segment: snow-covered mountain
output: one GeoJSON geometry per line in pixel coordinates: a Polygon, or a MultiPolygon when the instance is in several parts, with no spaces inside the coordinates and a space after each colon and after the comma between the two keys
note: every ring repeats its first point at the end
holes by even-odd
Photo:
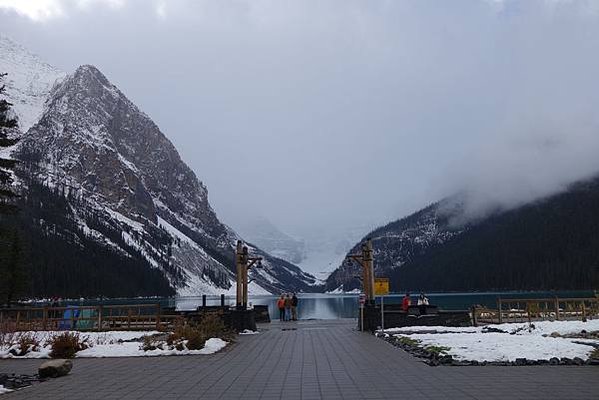
{"type": "MultiPolygon", "coordinates": [[[[469,193],[461,193],[429,206],[407,217],[390,223],[372,231],[353,247],[352,253],[360,252],[360,244],[369,237],[373,240],[375,275],[389,278],[392,291],[469,291],[522,290],[588,290],[596,288],[599,282],[599,188],[599,174],[592,178],[572,183],[565,191],[510,209],[496,208],[483,215],[478,214],[474,217],[468,206],[469,193]]],[[[356,276],[361,276],[361,269],[354,263],[343,263],[329,277],[325,286],[327,291],[348,291],[362,287],[356,276]]]]}
{"type": "MultiPolygon", "coordinates": [[[[469,227],[463,224],[455,223],[454,217],[460,214],[460,201],[456,198],[451,198],[431,205],[405,218],[393,222],[372,231],[359,242],[355,244],[348,254],[359,254],[361,250],[361,245],[366,238],[372,239],[375,259],[375,272],[377,276],[390,276],[393,272],[434,247],[445,243],[464,232],[469,227]]],[[[358,277],[362,276],[361,268],[354,262],[343,262],[328,277],[325,286],[325,291],[334,292],[351,291],[361,287],[361,283],[358,277]]]]}
{"type": "MultiPolygon", "coordinates": [[[[94,66],[84,65],[71,74],[66,74],[44,63],[25,49],[6,38],[0,38],[0,71],[7,72],[7,96],[14,106],[23,135],[13,154],[22,161],[21,165],[34,180],[68,195],[86,203],[85,213],[72,202],[72,213],[81,231],[76,234],[85,234],[117,252],[141,254],[151,267],[162,270],[179,295],[192,295],[234,292],[234,243],[240,238],[232,229],[220,222],[208,201],[207,189],[180,157],[176,149],[150,118],[140,110],[94,66]],[[94,227],[100,224],[118,227],[122,237],[115,241],[94,227]],[[90,219],[89,209],[93,210],[93,224],[90,219]]],[[[252,253],[264,256],[263,268],[252,270],[250,293],[274,293],[283,290],[307,291],[316,280],[295,265],[271,256],[257,248],[251,248],[252,253]]]]}

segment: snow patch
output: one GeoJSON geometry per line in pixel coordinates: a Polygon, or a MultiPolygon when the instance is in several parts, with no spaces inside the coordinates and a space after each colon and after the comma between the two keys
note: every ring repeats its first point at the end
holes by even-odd
{"type": "MultiPolygon", "coordinates": [[[[579,321],[545,321],[533,322],[534,329],[529,329],[529,323],[492,325],[490,327],[508,332],[500,333],[494,332],[484,333],[485,327],[471,327],[463,328],[436,326],[407,327],[388,329],[384,333],[400,336],[409,334],[409,338],[419,340],[423,346],[442,346],[451,348],[446,353],[459,360],[494,361],[514,361],[518,358],[526,358],[532,360],[546,360],[553,357],[562,358],[562,357],[587,359],[593,347],[589,345],[579,344],[582,340],[559,337],[549,337],[551,333],[556,332],[563,335],[578,333],[583,330],[590,331],[599,331],[599,319],[585,322],[579,321]],[[442,333],[426,333],[431,331],[444,332],[442,333]],[[408,334],[419,331],[424,333],[408,334]]],[[[588,339],[584,342],[599,344],[598,340],[588,339]]]]}
{"type": "MultiPolygon", "coordinates": [[[[210,338],[205,343],[204,348],[197,350],[158,349],[149,351],[144,351],[141,347],[141,337],[160,333],[155,331],[144,332],[134,331],[111,331],[109,332],[101,332],[79,333],[81,339],[86,341],[92,346],[75,354],[77,358],[127,357],[169,356],[174,355],[201,355],[212,354],[223,349],[229,343],[219,338],[210,338]]],[[[35,337],[42,345],[37,351],[31,351],[24,356],[18,357],[9,353],[10,348],[5,346],[0,348],[0,359],[13,358],[50,358],[50,346],[48,342],[54,335],[64,333],[64,331],[59,332],[51,331],[43,332],[26,332],[20,333],[35,337]]]]}

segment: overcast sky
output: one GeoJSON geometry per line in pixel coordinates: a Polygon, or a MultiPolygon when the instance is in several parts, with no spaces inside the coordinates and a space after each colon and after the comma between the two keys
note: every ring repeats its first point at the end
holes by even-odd
{"type": "Polygon", "coordinates": [[[555,192],[569,182],[599,172],[599,1],[569,0],[518,1],[480,0],[396,1],[309,0],[297,1],[271,0],[66,1],[0,0],[0,30],[59,68],[71,73],[80,64],[94,64],[161,127],[209,190],[211,203],[221,217],[233,227],[242,210],[251,215],[264,215],[287,232],[306,235],[343,226],[372,226],[402,216],[455,191],[469,189],[473,194],[471,206],[474,213],[497,204],[509,206],[555,192]]]}

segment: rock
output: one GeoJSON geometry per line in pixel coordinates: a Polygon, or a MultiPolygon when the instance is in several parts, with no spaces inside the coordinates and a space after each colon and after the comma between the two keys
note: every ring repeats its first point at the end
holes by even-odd
{"type": "Polygon", "coordinates": [[[440,364],[439,360],[435,358],[430,359],[428,362],[427,362],[429,366],[439,366],[440,364]]]}
{"type": "Polygon", "coordinates": [[[576,357],[572,359],[572,363],[575,365],[584,365],[584,360],[578,357],[576,357]]]}
{"type": "Polygon", "coordinates": [[[550,335],[550,337],[555,338],[561,337],[561,334],[557,332],[552,332],[550,335]]]}
{"type": "Polygon", "coordinates": [[[67,375],[71,370],[73,365],[70,360],[60,359],[56,359],[45,362],[39,367],[38,371],[40,378],[54,378],[67,375]]]}
{"type": "Polygon", "coordinates": [[[451,364],[453,366],[467,366],[471,364],[467,361],[463,361],[453,360],[451,364]]]}
{"type": "Polygon", "coordinates": [[[496,328],[486,326],[488,327],[483,327],[482,332],[483,333],[507,333],[507,332],[501,329],[496,328]]]}
{"type": "Polygon", "coordinates": [[[527,359],[525,358],[517,358],[515,361],[515,365],[518,366],[522,366],[527,365],[527,359]]]}
{"type": "Polygon", "coordinates": [[[1,373],[0,376],[0,385],[4,385],[5,383],[8,379],[8,375],[6,374],[1,373]]]}
{"type": "Polygon", "coordinates": [[[599,359],[588,359],[586,363],[588,365],[599,366],[599,359]]]}
{"type": "Polygon", "coordinates": [[[564,357],[560,359],[560,364],[565,365],[572,365],[572,359],[565,357],[564,357]]]}
{"type": "Polygon", "coordinates": [[[448,365],[452,363],[453,359],[454,358],[450,355],[443,355],[439,360],[440,363],[444,365],[448,365]]]}
{"type": "Polygon", "coordinates": [[[549,360],[549,364],[552,365],[559,365],[560,363],[560,362],[559,358],[555,357],[553,357],[549,360]]]}

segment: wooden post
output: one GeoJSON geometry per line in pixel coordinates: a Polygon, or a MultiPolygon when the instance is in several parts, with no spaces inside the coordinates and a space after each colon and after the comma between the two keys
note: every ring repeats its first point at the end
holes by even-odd
{"type": "Polygon", "coordinates": [[[365,267],[368,272],[368,299],[372,305],[375,303],[374,282],[374,265],[373,252],[372,239],[368,238],[365,245],[364,252],[364,261],[365,267]]]}
{"type": "Polygon", "coordinates": [[[243,254],[242,255],[243,248],[241,240],[238,240],[236,250],[236,307],[241,310],[243,302],[243,282],[242,278],[243,272],[242,260],[243,254]]]}
{"type": "Polygon", "coordinates": [[[473,326],[476,327],[478,326],[477,315],[477,308],[476,306],[472,306],[471,311],[472,309],[472,318],[473,326]]]}
{"type": "Polygon", "coordinates": [[[204,293],[204,295],[202,295],[202,307],[205,308],[206,306],[207,301],[207,297],[204,293]]]}
{"type": "Polygon", "coordinates": [[[44,331],[47,330],[48,314],[48,308],[46,305],[43,309],[43,319],[42,326],[44,331]]]}
{"type": "Polygon", "coordinates": [[[159,304],[157,304],[156,325],[156,330],[160,331],[161,317],[161,305],[159,304]]]}
{"type": "Polygon", "coordinates": [[[98,310],[98,316],[97,327],[98,331],[100,331],[102,330],[102,326],[103,320],[102,322],[103,314],[103,306],[101,305],[99,305],[98,310]]]}
{"type": "Polygon", "coordinates": [[[245,311],[247,309],[248,301],[248,257],[249,259],[248,251],[248,247],[244,245],[242,256],[242,276],[243,298],[243,302],[242,306],[245,311]]]}
{"type": "Polygon", "coordinates": [[[363,256],[361,261],[360,259],[359,262],[362,268],[363,276],[363,289],[367,302],[370,298],[369,289],[369,283],[370,279],[369,275],[369,271],[367,267],[365,262],[363,260],[363,256]]]}
{"type": "Polygon", "coordinates": [[[131,318],[132,314],[131,307],[128,307],[128,314],[127,318],[128,324],[128,329],[132,328],[131,327],[131,318]]]}
{"type": "Polygon", "coordinates": [[[220,300],[221,307],[225,307],[225,296],[226,295],[222,294],[221,293],[220,300]]]}
{"type": "Polygon", "coordinates": [[[500,296],[498,299],[498,320],[499,324],[502,324],[503,320],[502,315],[502,301],[500,296]]]}
{"type": "Polygon", "coordinates": [[[557,296],[555,299],[555,306],[556,320],[558,321],[560,320],[559,313],[559,300],[557,296]]]}
{"type": "Polygon", "coordinates": [[[586,301],[582,300],[582,321],[585,322],[587,321],[586,314],[586,309],[585,302],[586,301]]]}

